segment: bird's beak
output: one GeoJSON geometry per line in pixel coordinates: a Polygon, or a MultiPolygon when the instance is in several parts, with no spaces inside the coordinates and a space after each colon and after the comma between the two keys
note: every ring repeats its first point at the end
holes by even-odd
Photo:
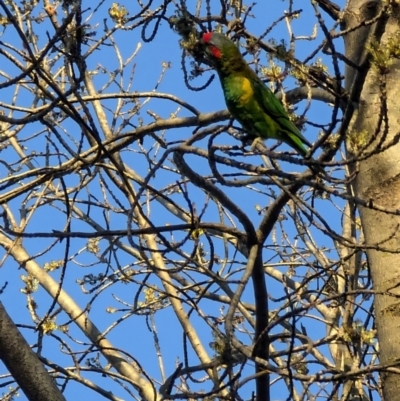
{"type": "Polygon", "coordinates": [[[208,45],[208,43],[207,43],[201,38],[199,41],[199,43],[205,54],[209,56],[211,55],[210,49],[208,45]]]}

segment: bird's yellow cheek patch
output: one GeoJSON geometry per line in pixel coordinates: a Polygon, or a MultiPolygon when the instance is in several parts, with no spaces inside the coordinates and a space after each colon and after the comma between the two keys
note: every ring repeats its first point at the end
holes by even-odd
{"type": "Polygon", "coordinates": [[[253,89],[250,80],[246,78],[242,78],[241,82],[242,94],[240,98],[242,102],[247,102],[253,95],[253,89]]]}

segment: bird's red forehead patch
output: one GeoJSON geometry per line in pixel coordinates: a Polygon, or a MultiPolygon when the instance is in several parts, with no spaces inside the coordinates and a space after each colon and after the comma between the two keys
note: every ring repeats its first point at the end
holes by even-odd
{"type": "Polygon", "coordinates": [[[204,33],[202,37],[203,41],[206,43],[207,43],[211,40],[212,34],[212,32],[206,32],[208,33],[204,33]]]}
{"type": "Polygon", "coordinates": [[[222,55],[221,52],[222,51],[215,46],[211,44],[212,36],[212,32],[206,32],[208,33],[204,33],[202,37],[203,42],[208,45],[209,48],[213,57],[220,59],[222,55]]]}

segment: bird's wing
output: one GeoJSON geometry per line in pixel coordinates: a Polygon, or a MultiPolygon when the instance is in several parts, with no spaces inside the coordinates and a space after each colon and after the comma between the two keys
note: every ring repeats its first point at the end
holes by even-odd
{"type": "Polygon", "coordinates": [[[309,147],[312,146],[300,132],[294,124],[289,118],[288,114],[281,103],[267,86],[259,78],[256,74],[253,80],[252,78],[254,95],[262,110],[281,127],[281,133],[284,134],[296,137],[309,147]]]}

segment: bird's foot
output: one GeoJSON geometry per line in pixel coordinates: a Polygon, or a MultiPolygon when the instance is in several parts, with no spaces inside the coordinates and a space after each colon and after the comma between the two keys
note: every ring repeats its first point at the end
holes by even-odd
{"type": "Polygon", "coordinates": [[[243,135],[239,138],[242,144],[243,148],[246,146],[252,146],[252,145],[254,141],[257,137],[255,137],[249,134],[244,134],[246,135],[243,135]]]}

